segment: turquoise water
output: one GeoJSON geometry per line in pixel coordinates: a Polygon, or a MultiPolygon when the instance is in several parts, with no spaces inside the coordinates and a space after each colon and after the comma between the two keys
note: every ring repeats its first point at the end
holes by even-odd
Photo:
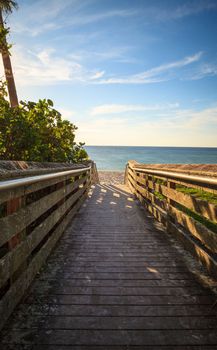
{"type": "Polygon", "coordinates": [[[117,146],[85,146],[85,150],[86,149],[90,158],[95,161],[99,170],[119,170],[123,171],[128,160],[135,160],[142,163],[190,163],[199,164],[203,163],[210,164],[217,163],[217,148],[213,148],[175,147],[139,147],[117,146]]]}

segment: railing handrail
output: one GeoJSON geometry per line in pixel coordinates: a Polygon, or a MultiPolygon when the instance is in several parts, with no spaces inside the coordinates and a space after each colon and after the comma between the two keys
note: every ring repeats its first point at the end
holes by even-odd
{"type": "Polygon", "coordinates": [[[217,187],[217,178],[213,178],[209,177],[192,175],[183,174],[175,172],[164,171],[151,169],[142,168],[138,168],[130,165],[131,168],[136,171],[140,172],[153,174],[158,175],[164,177],[169,177],[175,179],[185,180],[198,183],[204,183],[210,185],[216,185],[217,187]]]}
{"type": "Polygon", "coordinates": [[[73,174],[73,175],[80,174],[87,171],[91,169],[91,166],[87,166],[89,167],[86,167],[75,169],[64,171],[46,174],[42,175],[38,175],[22,178],[14,179],[12,180],[0,181],[0,191],[10,190],[18,187],[30,185],[35,183],[53,179],[73,174]]]}

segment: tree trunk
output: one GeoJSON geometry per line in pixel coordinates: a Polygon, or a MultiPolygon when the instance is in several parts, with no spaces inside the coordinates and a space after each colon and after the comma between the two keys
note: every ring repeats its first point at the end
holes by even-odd
{"type": "MultiPolygon", "coordinates": [[[[16,89],[15,84],[12,68],[9,51],[4,49],[0,48],[1,50],[3,63],[6,81],[7,83],[9,99],[10,101],[11,107],[15,107],[19,105],[16,89]]],[[[0,26],[4,26],[3,18],[1,8],[0,11],[0,26]]]]}

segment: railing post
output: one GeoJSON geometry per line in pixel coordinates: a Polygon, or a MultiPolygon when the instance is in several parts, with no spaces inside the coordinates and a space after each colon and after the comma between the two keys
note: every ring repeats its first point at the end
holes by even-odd
{"type": "MultiPolygon", "coordinates": [[[[7,201],[7,216],[12,214],[16,212],[25,205],[25,198],[24,196],[22,197],[13,198],[7,201]]],[[[26,233],[26,229],[25,229],[20,232],[19,232],[11,238],[8,242],[8,247],[9,251],[11,251],[15,248],[25,239],[26,233]]],[[[27,261],[24,261],[22,265],[19,267],[17,272],[20,273],[25,269],[27,265],[27,261]]],[[[10,278],[10,283],[11,285],[16,277],[13,275],[11,275],[10,278]]]]}
{"type": "Polygon", "coordinates": [[[124,182],[124,184],[128,186],[128,164],[127,162],[125,169],[124,182]]]}
{"type": "Polygon", "coordinates": [[[91,184],[98,184],[100,182],[99,179],[98,173],[97,169],[96,164],[95,162],[92,162],[90,173],[90,178],[91,184]]]}
{"type": "MultiPolygon", "coordinates": [[[[20,207],[21,209],[22,203],[22,198],[18,197],[20,198],[13,198],[8,201],[7,202],[7,215],[10,215],[16,212],[20,207]]],[[[9,249],[10,250],[14,249],[20,242],[20,233],[18,233],[8,241],[8,245],[9,249]]]]}

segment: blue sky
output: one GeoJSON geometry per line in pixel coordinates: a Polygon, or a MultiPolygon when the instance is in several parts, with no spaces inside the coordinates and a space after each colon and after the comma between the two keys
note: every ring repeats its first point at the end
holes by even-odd
{"type": "Polygon", "coordinates": [[[8,18],[11,31],[10,41],[14,44],[12,51],[12,60],[19,98],[26,100],[37,100],[44,97],[53,99],[56,108],[60,110],[65,118],[69,119],[78,126],[77,139],[91,145],[102,145],[203,146],[217,146],[217,0],[211,0],[148,0],[66,0],[62,2],[58,0],[19,0],[19,10],[8,18]]]}

